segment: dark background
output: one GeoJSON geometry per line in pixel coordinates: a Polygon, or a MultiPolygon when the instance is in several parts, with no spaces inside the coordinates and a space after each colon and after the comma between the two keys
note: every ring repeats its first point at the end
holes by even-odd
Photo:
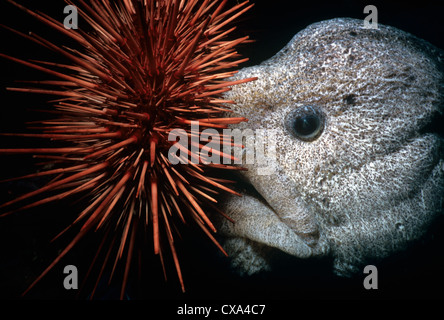
{"type": "MultiPolygon", "coordinates": [[[[301,260],[276,253],[275,272],[244,278],[231,273],[227,259],[222,259],[211,243],[193,229],[184,232],[184,241],[178,244],[187,293],[182,294],[173,268],[169,270],[167,283],[163,281],[157,259],[153,259],[154,269],[144,271],[142,286],[131,282],[128,292],[129,299],[146,298],[165,298],[189,301],[193,299],[255,299],[259,301],[273,299],[283,300],[318,299],[443,298],[444,279],[443,218],[436,222],[427,236],[408,250],[377,264],[379,275],[379,290],[364,290],[362,283],[365,275],[359,274],[351,278],[339,278],[332,273],[329,259],[301,260]]],[[[378,10],[378,22],[400,28],[428,41],[444,50],[444,25],[442,17],[444,6],[428,1],[403,2],[321,1],[306,1],[301,4],[291,1],[273,0],[269,1],[254,1],[256,6],[238,21],[237,36],[249,35],[255,42],[239,48],[240,52],[251,60],[243,66],[256,64],[274,55],[299,31],[311,23],[337,17],[366,18],[363,9],[368,4],[374,4],[378,10]]],[[[49,240],[63,228],[79,207],[67,203],[62,203],[31,211],[0,219],[0,298],[20,298],[20,294],[32,281],[54,258],[66,242],[48,245],[49,240]]],[[[26,121],[34,120],[40,116],[29,109],[44,108],[48,97],[6,91],[5,87],[17,85],[13,81],[23,79],[42,79],[41,73],[8,61],[0,60],[0,132],[23,132],[26,121]]],[[[94,242],[88,242],[80,245],[67,257],[24,298],[31,299],[74,299],[77,293],[63,289],[63,266],[68,264],[83,265],[93,255],[94,242]]],[[[2,1],[0,5],[0,23],[17,29],[23,32],[34,31],[58,44],[75,45],[67,39],[6,2],[2,1]]],[[[29,58],[64,62],[63,59],[30,42],[0,29],[0,52],[25,59],[29,58]]],[[[0,177],[14,176],[31,171],[32,159],[24,157],[1,156],[0,177]]],[[[44,12],[57,19],[63,20],[64,1],[19,1],[26,6],[44,12]]],[[[0,199],[8,198],[34,187],[34,185],[16,183],[0,187],[0,199]]],[[[118,282],[107,288],[104,284],[97,298],[118,298],[118,282]]],[[[1,147],[6,148],[28,143],[0,137],[1,147]]],[[[88,293],[82,293],[79,298],[85,298],[88,293]]]]}

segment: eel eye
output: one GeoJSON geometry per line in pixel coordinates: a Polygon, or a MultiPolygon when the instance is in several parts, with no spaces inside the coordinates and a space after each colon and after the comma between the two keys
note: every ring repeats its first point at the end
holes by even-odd
{"type": "Polygon", "coordinates": [[[311,106],[306,106],[296,109],[294,112],[290,114],[287,120],[287,129],[297,138],[303,141],[310,142],[316,140],[321,134],[324,128],[325,117],[323,116],[322,112],[315,107],[311,106]]]}

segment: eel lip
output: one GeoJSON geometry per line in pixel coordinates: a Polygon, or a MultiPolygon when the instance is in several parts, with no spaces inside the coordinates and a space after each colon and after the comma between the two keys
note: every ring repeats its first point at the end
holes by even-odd
{"type": "Polygon", "coordinates": [[[317,245],[320,237],[320,234],[318,226],[312,213],[312,209],[299,197],[295,196],[293,197],[289,194],[276,200],[275,198],[271,197],[267,194],[267,190],[258,190],[252,182],[248,180],[243,182],[249,185],[250,190],[254,189],[254,194],[252,194],[264,203],[264,205],[268,206],[270,209],[279,220],[286,225],[309,246],[313,248],[317,245]]]}
{"type": "Polygon", "coordinates": [[[265,199],[262,197],[263,200],[271,210],[278,219],[287,226],[307,245],[312,248],[316,247],[318,243],[320,237],[320,233],[318,228],[313,219],[308,209],[305,208],[304,204],[298,203],[296,206],[299,211],[295,213],[290,211],[292,209],[293,208],[285,208],[283,211],[282,208],[277,209],[265,199]],[[286,210],[291,212],[289,215],[286,210]]]}
{"type": "Polygon", "coordinates": [[[303,258],[312,256],[317,249],[316,248],[320,236],[317,228],[313,230],[310,227],[305,230],[299,228],[295,230],[294,223],[301,223],[301,221],[297,221],[290,215],[284,218],[278,214],[275,209],[256,189],[244,176],[241,183],[242,185],[242,197],[234,196],[230,196],[228,200],[225,204],[225,212],[234,220],[234,224],[225,219],[221,230],[226,236],[233,237],[243,237],[270,247],[274,247],[291,255],[303,258]]]}
{"type": "Polygon", "coordinates": [[[312,248],[314,248],[318,243],[320,236],[319,230],[314,230],[316,231],[313,231],[305,233],[294,231],[306,244],[312,248]]]}

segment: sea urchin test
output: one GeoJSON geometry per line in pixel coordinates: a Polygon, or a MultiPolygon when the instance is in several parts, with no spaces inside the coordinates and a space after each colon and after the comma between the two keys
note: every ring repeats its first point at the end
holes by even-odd
{"type": "Polygon", "coordinates": [[[226,236],[224,247],[232,258],[233,264],[242,272],[251,274],[269,268],[268,248],[273,247],[300,258],[329,255],[334,258],[334,269],[337,274],[348,275],[362,269],[365,264],[385,257],[408,246],[410,242],[421,237],[441,211],[444,189],[443,138],[426,130],[435,115],[442,111],[444,99],[443,52],[426,42],[400,30],[379,24],[379,29],[366,29],[362,20],[344,18],[315,23],[300,32],[275,56],[259,65],[243,69],[234,77],[233,81],[255,77],[259,80],[237,86],[225,95],[225,99],[235,100],[234,116],[248,118],[249,122],[238,124],[235,128],[256,130],[261,129],[277,131],[275,167],[269,175],[257,175],[256,164],[244,164],[250,170],[241,172],[248,185],[258,191],[227,199],[224,210],[236,223],[221,221],[221,230],[226,236]]]}
{"type": "MultiPolygon", "coordinates": [[[[30,286],[28,291],[46,274],[75,246],[88,235],[97,234],[102,239],[92,263],[93,272],[88,271],[93,286],[91,298],[103,275],[108,274],[111,279],[119,265],[123,270],[120,275],[122,286],[120,297],[124,298],[125,288],[133,267],[139,265],[143,251],[158,255],[165,274],[164,260],[168,258],[173,261],[182,289],[185,288],[175,243],[180,235],[180,225],[195,225],[225,253],[212,234],[217,231],[204,208],[208,205],[214,212],[214,195],[223,192],[237,194],[230,186],[231,182],[213,175],[215,169],[240,169],[230,165],[204,164],[205,156],[190,149],[186,154],[197,161],[189,165],[173,165],[169,160],[169,151],[174,142],[167,139],[171,131],[181,129],[189,141],[207,128],[221,129],[247,119],[223,116],[233,101],[222,99],[221,94],[233,86],[255,79],[225,80],[235,75],[237,66],[248,59],[240,57],[235,48],[248,40],[248,35],[235,40],[228,38],[235,28],[231,23],[252,6],[245,1],[229,7],[226,1],[191,0],[117,1],[98,0],[66,2],[76,6],[79,17],[79,26],[67,28],[63,23],[42,13],[33,12],[13,1],[9,2],[76,43],[76,48],[67,48],[34,33],[30,35],[5,27],[16,34],[39,44],[66,59],[64,64],[47,61],[33,61],[0,53],[1,57],[43,72],[48,77],[41,81],[30,81],[29,87],[7,88],[14,91],[43,94],[55,96],[48,120],[32,122],[36,131],[12,136],[51,139],[50,147],[36,145],[29,148],[0,149],[0,155],[21,154],[33,155],[46,161],[44,169],[17,179],[29,179],[46,176],[50,179],[45,185],[0,204],[1,216],[66,198],[81,200],[84,206],[62,233],[68,230],[77,230],[76,234],[55,259],[30,286]],[[189,125],[194,121],[201,124],[197,132],[189,125]]],[[[221,142],[231,145],[231,141],[221,142]]],[[[203,147],[198,143],[198,151],[203,147]]]]}

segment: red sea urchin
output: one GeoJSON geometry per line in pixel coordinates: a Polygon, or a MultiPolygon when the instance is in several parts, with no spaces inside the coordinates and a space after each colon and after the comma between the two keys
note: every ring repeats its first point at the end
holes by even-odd
{"type": "MultiPolygon", "coordinates": [[[[78,230],[75,236],[53,261],[30,286],[28,291],[46,274],[87,234],[100,229],[105,234],[96,254],[103,252],[105,257],[95,287],[99,282],[106,264],[113,265],[111,276],[117,263],[123,260],[124,268],[121,294],[123,298],[133,257],[136,239],[145,237],[151,239],[154,253],[158,254],[163,265],[164,254],[169,247],[183,291],[184,285],[174,243],[180,222],[193,221],[223,251],[212,235],[215,230],[202,205],[215,201],[211,195],[223,191],[236,193],[225,185],[227,181],[210,175],[209,168],[238,169],[232,166],[214,163],[206,164],[204,153],[187,150],[194,163],[174,165],[169,161],[170,148],[175,142],[167,139],[173,129],[184,129],[190,141],[205,128],[223,129],[229,124],[241,122],[245,118],[228,118],[223,115],[229,110],[220,95],[232,86],[252,79],[231,82],[225,79],[235,74],[234,68],[244,61],[235,50],[235,46],[247,42],[247,37],[231,40],[225,38],[235,29],[226,26],[252,6],[246,1],[225,10],[226,1],[192,0],[126,0],[113,3],[107,0],[78,1],[78,14],[91,27],[92,33],[81,29],[66,29],[62,23],[42,13],[33,12],[14,2],[8,1],[78,43],[83,50],[62,48],[35,34],[26,35],[14,30],[10,30],[63,56],[71,64],[63,64],[46,61],[27,61],[3,54],[2,57],[38,70],[56,78],[33,82],[39,87],[7,88],[15,91],[54,95],[52,113],[57,117],[33,123],[39,133],[11,134],[17,136],[49,139],[60,144],[53,147],[0,149],[0,154],[31,154],[47,160],[45,169],[18,179],[46,176],[51,177],[47,184],[0,205],[3,217],[17,211],[37,206],[68,197],[88,198],[87,204],[74,220],[62,233],[70,229],[78,230]],[[196,132],[190,124],[194,120],[200,125],[196,132]]],[[[199,142],[198,151],[206,147],[199,142]]],[[[232,157],[227,154],[219,153],[220,157],[232,157]]]]}

